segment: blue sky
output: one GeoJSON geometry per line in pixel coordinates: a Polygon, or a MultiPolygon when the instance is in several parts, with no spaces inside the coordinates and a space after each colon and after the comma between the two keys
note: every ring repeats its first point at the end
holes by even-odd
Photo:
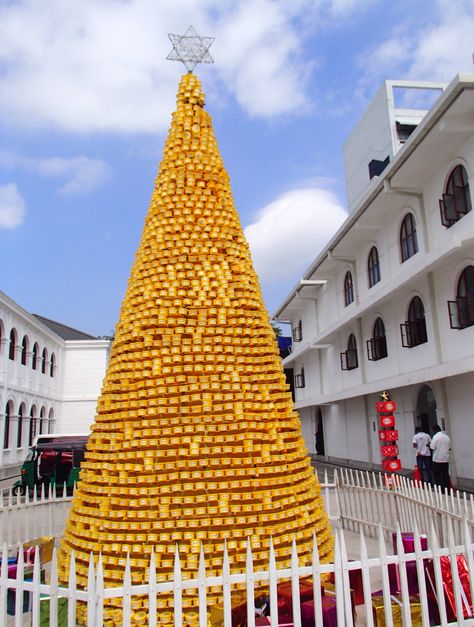
{"type": "Polygon", "coordinates": [[[145,218],[183,67],[165,59],[172,48],[166,33],[184,33],[191,23],[200,34],[217,38],[210,50],[216,64],[198,66],[219,146],[231,178],[235,202],[245,228],[269,312],[273,312],[345,217],[343,144],[383,79],[451,80],[457,72],[473,72],[474,2],[463,0],[169,0],[0,0],[0,288],[26,309],[94,334],[109,334],[114,327],[145,218]]]}

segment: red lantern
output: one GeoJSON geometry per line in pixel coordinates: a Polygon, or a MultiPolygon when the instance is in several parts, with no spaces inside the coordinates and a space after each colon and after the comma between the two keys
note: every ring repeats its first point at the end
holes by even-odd
{"type": "Polygon", "coordinates": [[[394,430],[386,429],[384,430],[380,430],[379,433],[379,439],[386,442],[394,442],[398,440],[398,430],[394,430]]]}
{"type": "Polygon", "coordinates": [[[398,455],[398,446],[394,445],[384,445],[386,446],[381,446],[381,455],[384,457],[397,457],[398,455]]]}
{"type": "Polygon", "coordinates": [[[383,460],[382,463],[382,468],[386,471],[392,472],[396,471],[401,470],[401,462],[398,458],[394,460],[383,460]]]}
{"type": "Polygon", "coordinates": [[[376,405],[376,412],[379,413],[391,413],[395,411],[396,411],[397,407],[395,402],[390,400],[391,401],[385,401],[377,402],[376,405]]]}
{"type": "Polygon", "coordinates": [[[380,415],[379,418],[379,423],[381,427],[394,427],[395,425],[395,417],[392,415],[380,415]]]}

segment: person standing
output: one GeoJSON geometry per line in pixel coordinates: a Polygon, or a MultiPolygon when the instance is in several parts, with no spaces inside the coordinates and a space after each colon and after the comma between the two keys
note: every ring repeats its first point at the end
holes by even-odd
{"type": "Polygon", "coordinates": [[[440,426],[436,424],[433,428],[433,437],[431,441],[430,447],[432,451],[432,465],[433,475],[435,483],[441,487],[442,491],[449,490],[450,486],[449,467],[449,453],[451,449],[451,442],[449,436],[441,430],[440,426]]]}
{"type": "Polygon", "coordinates": [[[413,438],[413,446],[416,450],[416,460],[422,481],[425,481],[432,484],[431,459],[431,450],[430,448],[431,438],[429,434],[425,433],[421,427],[417,426],[415,429],[415,434],[413,438]]]}

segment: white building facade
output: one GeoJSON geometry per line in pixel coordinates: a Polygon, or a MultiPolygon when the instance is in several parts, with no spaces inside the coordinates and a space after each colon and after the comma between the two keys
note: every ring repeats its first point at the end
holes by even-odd
{"type": "Polygon", "coordinates": [[[29,446],[38,433],[69,433],[88,432],[94,417],[97,400],[105,373],[110,349],[110,341],[96,338],[56,322],[28,313],[4,293],[0,293],[0,479],[14,475],[25,458],[29,446]]]}
{"type": "Polygon", "coordinates": [[[309,452],[316,453],[316,431],[319,451],[327,460],[367,468],[381,468],[379,429],[375,405],[385,389],[397,404],[396,424],[399,434],[398,447],[403,470],[413,469],[415,462],[412,441],[415,425],[429,429],[438,422],[452,439],[451,474],[455,483],[463,488],[474,488],[474,278],[474,75],[459,75],[448,85],[395,82],[386,82],[347,142],[345,153],[349,209],[349,217],[276,312],[275,318],[292,324],[294,338],[291,355],[284,360],[285,368],[292,368],[295,376],[295,407],[299,411],[309,452]],[[439,98],[429,110],[398,108],[395,103],[395,90],[440,90],[439,98]]]}

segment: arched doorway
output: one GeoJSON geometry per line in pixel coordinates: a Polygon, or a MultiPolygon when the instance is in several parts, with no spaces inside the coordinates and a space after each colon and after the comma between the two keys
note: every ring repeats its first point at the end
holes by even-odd
{"type": "Polygon", "coordinates": [[[434,392],[430,386],[424,385],[420,390],[418,394],[416,413],[416,426],[420,426],[427,433],[431,433],[432,428],[437,422],[437,405],[434,392]]]}

